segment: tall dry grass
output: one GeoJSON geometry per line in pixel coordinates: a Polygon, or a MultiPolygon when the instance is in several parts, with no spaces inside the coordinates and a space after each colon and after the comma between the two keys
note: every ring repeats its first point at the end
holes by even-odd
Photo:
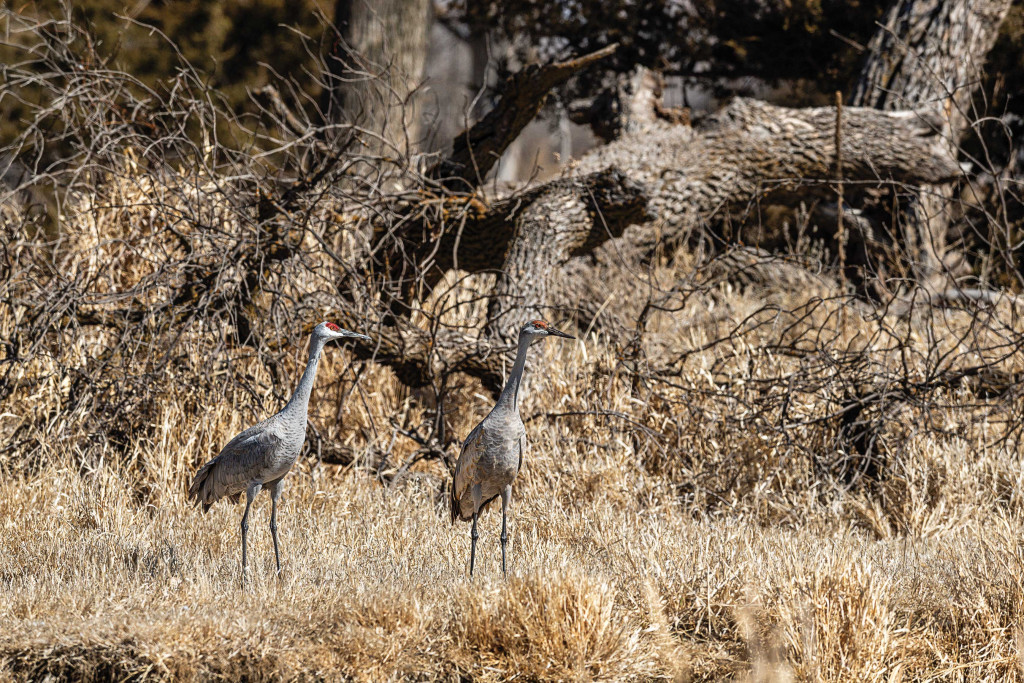
{"type": "MultiPolygon", "coordinates": [[[[254,506],[249,588],[240,591],[239,505],[219,504],[205,517],[185,503],[189,477],[235,433],[281,407],[297,381],[309,329],[331,311],[376,322],[391,300],[365,282],[381,282],[367,256],[365,220],[396,232],[422,197],[407,159],[371,159],[352,147],[330,177],[280,212],[261,214],[265,197],[284,196],[289,174],[306,175],[309,149],[274,132],[252,132],[258,149],[230,150],[211,143],[224,120],[205,79],[185,65],[161,94],[79,55],[85,34],[71,26],[10,28],[36,52],[10,71],[39,93],[35,124],[6,153],[29,162],[23,189],[0,196],[0,676],[12,680],[720,680],[777,681],[1024,680],[1024,486],[1022,464],[1024,342],[1020,300],[887,312],[850,299],[828,275],[755,259],[732,265],[683,250],[641,272],[608,264],[601,282],[568,282],[571,293],[604,303],[575,343],[550,343],[531,358],[521,406],[531,447],[514,491],[508,580],[500,576],[499,514],[484,515],[476,579],[468,574],[469,530],[446,520],[447,467],[435,456],[406,467],[439,409],[459,440],[492,405],[480,383],[457,374],[446,377],[441,407],[429,387],[410,390],[382,365],[356,361],[342,348],[327,349],[311,407],[310,450],[289,476],[280,520],[284,574],[274,576],[266,497],[254,506]],[[55,224],[30,206],[34,191],[57,201],[55,224]],[[352,455],[345,468],[318,462],[324,449],[352,455]],[[122,113],[159,113],[157,133],[122,113]]],[[[408,316],[411,325],[475,331],[485,323],[488,276],[449,277],[408,316]]],[[[4,92],[20,96],[16,78],[4,92]]]]}
{"type": "MultiPolygon", "coordinates": [[[[196,465],[290,389],[264,394],[262,406],[210,392],[198,406],[163,394],[145,430],[123,449],[110,445],[84,458],[87,440],[39,438],[33,467],[16,467],[18,453],[8,455],[0,488],[0,584],[0,671],[11,680],[64,679],[647,680],[1021,680],[1024,604],[1021,455],[1010,442],[986,449],[997,423],[972,424],[970,388],[946,397],[945,432],[913,429],[920,413],[893,417],[892,431],[904,434],[893,474],[877,486],[845,489],[824,483],[811,461],[783,448],[776,435],[752,432],[740,441],[716,438],[714,412],[724,407],[695,387],[720,382],[708,370],[722,360],[746,367],[743,349],[717,347],[688,357],[679,375],[679,394],[696,406],[689,421],[639,397],[621,367],[622,349],[599,332],[572,344],[549,344],[531,362],[523,407],[531,448],[514,492],[509,579],[501,579],[497,513],[484,515],[476,579],[468,578],[468,528],[448,524],[441,487],[447,472],[435,461],[386,487],[360,467],[334,468],[303,460],[289,478],[281,520],[284,577],[274,577],[266,499],[258,501],[251,524],[251,582],[246,592],[238,586],[240,506],[220,504],[206,517],[186,505],[184,491],[196,465]],[[631,428],[609,410],[676,440],[662,450],[638,454],[631,428]]],[[[339,412],[338,393],[350,367],[344,350],[331,348],[321,371],[310,421],[325,432],[361,447],[408,402],[408,395],[386,370],[369,366],[339,412]]],[[[713,317],[705,303],[651,320],[646,334],[652,359],[700,347],[716,326],[745,319],[766,296],[724,289],[713,317]]],[[[4,431],[59,405],[61,392],[42,375],[2,407],[4,431]]],[[[457,394],[454,427],[461,436],[486,413],[490,401],[469,383],[457,394]]],[[[837,302],[819,313],[853,340],[878,322],[837,302]]],[[[798,396],[793,410],[816,411],[812,397],[798,396]]],[[[820,441],[823,435],[810,427],[793,438],[820,441]]],[[[801,293],[775,293],[797,308],[801,293]]],[[[921,348],[942,341],[920,333],[921,348]]],[[[300,365],[301,349],[293,350],[291,371],[300,365]]]]}
{"type": "MultiPolygon", "coordinates": [[[[579,341],[538,347],[529,364],[522,407],[531,447],[513,493],[509,580],[501,578],[496,511],[484,516],[477,578],[468,578],[469,528],[446,521],[447,467],[436,457],[406,467],[439,408],[429,387],[410,390],[382,365],[356,361],[342,347],[327,348],[311,407],[310,450],[289,476],[280,520],[284,576],[274,576],[265,497],[257,502],[251,523],[251,581],[240,591],[239,505],[219,504],[205,517],[185,503],[189,477],[234,434],[281,407],[304,363],[305,334],[330,311],[373,314],[389,303],[347,264],[366,257],[365,232],[353,227],[375,210],[379,187],[353,199],[341,181],[285,219],[258,220],[255,198],[273,174],[252,173],[242,152],[224,164],[211,149],[178,153],[178,166],[133,152],[127,137],[114,137],[94,169],[80,173],[62,199],[59,232],[49,235],[11,194],[0,205],[0,573],[0,677],[13,680],[404,679],[483,680],[1022,680],[1024,587],[1021,375],[1024,371],[1022,305],[1010,297],[990,306],[920,307],[903,316],[853,301],[827,276],[778,280],[779,264],[741,263],[742,273],[684,250],[640,273],[608,265],[607,280],[568,284],[601,302],[602,324],[584,325],[579,341]],[[283,225],[292,254],[260,265],[263,241],[283,225]],[[206,287],[193,310],[170,302],[198,281],[206,287]],[[317,453],[329,448],[352,455],[346,467],[318,463],[317,453]],[[257,336],[238,343],[239,310],[244,308],[257,336]],[[842,417],[861,407],[867,417],[844,426],[842,417]],[[261,271],[257,283],[243,285],[254,262],[261,271]]],[[[409,318],[411,324],[477,331],[485,321],[489,277],[449,275],[409,318]]],[[[460,440],[493,404],[479,382],[455,373],[445,378],[443,420],[460,440]]]]}

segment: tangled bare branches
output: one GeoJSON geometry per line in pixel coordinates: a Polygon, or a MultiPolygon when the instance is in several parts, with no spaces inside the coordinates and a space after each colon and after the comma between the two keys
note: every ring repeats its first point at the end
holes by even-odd
{"type": "MultiPolygon", "coordinates": [[[[500,197],[484,191],[485,173],[537,110],[553,84],[609,53],[610,49],[513,77],[496,111],[459,136],[449,157],[413,160],[380,129],[329,120],[284,79],[252,95],[256,115],[233,116],[188,63],[160,86],[147,86],[101,62],[85,30],[66,20],[32,24],[9,14],[12,54],[0,97],[21,100],[28,111],[24,131],[0,150],[7,185],[3,197],[0,401],[39,406],[0,424],[5,439],[0,464],[44,453],[46,440],[73,440],[86,462],[112,450],[122,456],[151,435],[167,405],[198,414],[212,397],[254,409],[289,392],[294,356],[312,325],[326,317],[374,336],[375,345],[355,348],[322,402],[337,417],[311,446],[326,462],[359,463],[399,476],[423,459],[443,459],[454,440],[450,414],[461,389],[501,386],[508,332],[526,315],[566,315],[620,351],[616,364],[593,370],[603,382],[626,385],[637,407],[633,415],[592,405],[545,416],[559,421],[597,415],[625,434],[645,468],[668,473],[696,503],[716,506],[761,483],[766,469],[807,475],[799,491],[892,483],[901,451],[918,438],[955,438],[958,430],[992,430],[992,447],[1019,447],[1024,346],[1018,300],[987,289],[954,289],[924,298],[869,302],[846,291],[835,263],[828,211],[801,210],[783,232],[790,257],[748,248],[718,251],[749,229],[762,230],[761,205],[817,196],[831,181],[839,139],[844,183],[862,191],[949,182],[961,169],[934,132],[935,112],[888,112],[846,107],[839,137],[833,108],[794,110],[741,99],[695,127],[654,118],[588,155],[561,177],[500,197]],[[390,373],[403,387],[391,425],[363,417],[346,426],[339,407],[361,396],[372,373],[390,373]]],[[[872,240],[853,211],[845,219],[862,247],[872,240]]]]}

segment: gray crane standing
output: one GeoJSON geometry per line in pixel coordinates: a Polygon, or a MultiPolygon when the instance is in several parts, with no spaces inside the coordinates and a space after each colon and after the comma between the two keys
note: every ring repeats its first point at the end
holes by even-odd
{"type": "Polygon", "coordinates": [[[283,489],[283,480],[299,455],[305,438],[308,403],[324,345],[331,340],[349,338],[372,341],[369,337],[343,329],[330,322],[322,322],[313,330],[310,341],[308,362],[297,388],[288,403],[280,412],[238,434],[218,454],[199,469],[189,489],[188,497],[202,506],[205,514],[216,501],[224,497],[231,497],[236,503],[244,491],[246,495],[246,505],[241,524],[242,550],[242,582],[244,586],[246,572],[248,515],[253,500],[263,488],[269,489],[272,501],[270,524],[278,575],[281,571],[276,518],[277,505],[283,489]]]}
{"type": "Polygon", "coordinates": [[[549,335],[571,339],[575,337],[558,330],[541,320],[534,320],[525,324],[520,332],[516,359],[503,390],[491,412],[475,427],[464,442],[455,470],[451,493],[451,522],[472,520],[470,571],[471,577],[474,569],[476,544],[479,535],[477,529],[478,514],[500,494],[502,502],[502,528],[500,537],[502,553],[502,572],[506,573],[507,516],[512,484],[521,469],[526,440],[525,428],[519,413],[519,391],[529,347],[549,335]]]}

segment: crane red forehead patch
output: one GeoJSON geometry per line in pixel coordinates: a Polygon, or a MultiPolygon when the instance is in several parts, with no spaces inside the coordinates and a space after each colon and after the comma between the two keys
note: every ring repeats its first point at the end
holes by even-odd
{"type": "Polygon", "coordinates": [[[335,324],[331,322],[327,322],[326,324],[327,328],[331,330],[336,332],[340,332],[340,327],[335,324]]]}
{"type": "Polygon", "coordinates": [[[545,321],[541,320],[534,320],[530,322],[532,323],[531,324],[537,327],[543,328],[547,329],[548,325],[545,321]]]}

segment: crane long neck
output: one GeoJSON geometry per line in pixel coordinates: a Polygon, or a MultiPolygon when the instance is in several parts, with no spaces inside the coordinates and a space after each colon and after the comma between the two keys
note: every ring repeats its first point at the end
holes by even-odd
{"type": "Polygon", "coordinates": [[[284,410],[300,411],[302,415],[306,413],[311,392],[315,379],[321,354],[326,340],[314,336],[310,342],[309,357],[306,367],[295,391],[284,410]]]}
{"type": "Polygon", "coordinates": [[[521,380],[524,372],[527,352],[531,342],[527,336],[520,334],[517,355],[512,369],[495,407],[510,408],[518,411],[518,399],[521,380]]]}

